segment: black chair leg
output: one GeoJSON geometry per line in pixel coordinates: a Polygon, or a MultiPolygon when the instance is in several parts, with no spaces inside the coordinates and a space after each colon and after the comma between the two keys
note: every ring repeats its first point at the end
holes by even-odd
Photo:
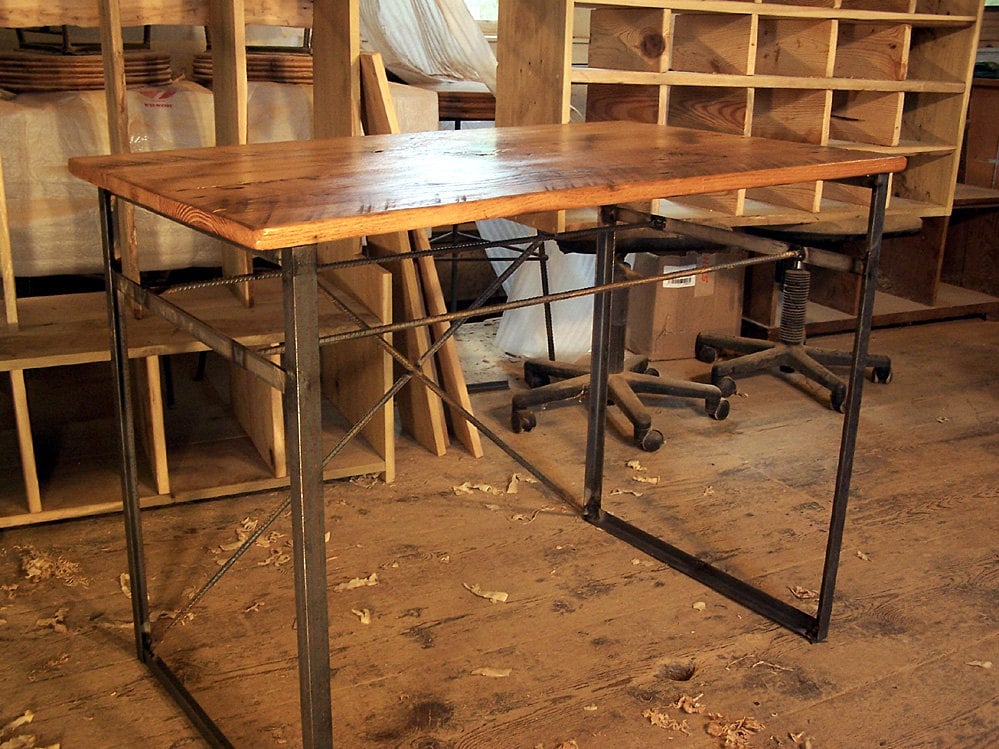
{"type": "MultiPolygon", "coordinates": [[[[639,398],[639,393],[705,400],[705,411],[714,419],[723,420],[729,413],[727,395],[715,384],[696,383],[661,377],[650,368],[647,358],[625,357],[624,341],[627,318],[627,290],[617,290],[612,298],[610,347],[609,351],[608,396],[610,402],[618,407],[633,425],[633,442],[644,451],[654,452],[664,443],[663,432],[652,428],[652,415],[639,398]]],[[[590,364],[574,364],[535,358],[524,362],[524,378],[529,390],[516,393],[512,398],[511,427],[515,433],[533,430],[537,423],[533,408],[551,403],[582,398],[590,393],[590,364]]],[[[615,275],[626,272],[622,263],[615,268],[615,275]]],[[[729,381],[722,383],[734,392],[734,382],[729,381]]]]}
{"type": "MultiPolygon", "coordinates": [[[[697,360],[713,364],[711,375],[712,384],[724,385],[726,397],[734,394],[734,388],[729,392],[731,378],[770,370],[776,367],[785,372],[798,372],[829,390],[831,408],[841,413],[845,407],[847,392],[846,384],[827,368],[850,366],[853,352],[819,349],[805,344],[805,314],[810,284],[810,274],[805,268],[793,268],[785,273],[781,323],[778,342],[730,336],[699,334],[694,348],[697,360]],[[735,357],[716,363],[716,359],[729,355],[735,357]]],[[[872,378],[875,382],[888,383],[893,378],[890,357],[869,353],[864,366],[873,369],[872,378]]]]}
{"type": "MultiPolygon", "coordinates": [[[[691,398],[704,400],[704,411],[712,418],[720,421],[729,415],[729,401],[717,386],[699,382],[691,382],[628,371],[609,373],[607,380],[608,399],[628,418],[634,429],[633,440],[635,445],[648,452],[656,452],[666,439],[661,431],[652,428],[652,415],[637,395],[660,395],[678,398],[691,398]]],[[[511,401],[510,425],[514,432],[530,432],[537,424],[534,408],[552,403],[585,398],[590,393],[590,371],[587,365],[573,365],[539,359],[524,362],[525,379],[530,389],[517,392],[511,401]],[[551,377],[569,377],[552,383],[551,377]]]]}
{"type": "MultiPolygon", "coordinates": [[[[648,359],[637,359],[618,366],[608,376],[608,396],[611,403],[619,408],[633,426],[633,442],[641,449],[651,453],[658,450],[665,438],[660,430],[652,428],[652,415],[637,395],[644,394],[683,398],[704,399],[706,413],[714,419],[723,421],[729,413],[729,403],[725,394],[717,385],[660,377],[656,371],[648,369],[648,359]]],[[[512,398],[511,427],[515,433],[533,430],[537,422],[533,409],[550,403],[583,398],[590,392],[590,370],[588,364],[570,364],[539,359],[531,359],[524,362],[525,380],[530,389],[516,393],[512,398]]]]}

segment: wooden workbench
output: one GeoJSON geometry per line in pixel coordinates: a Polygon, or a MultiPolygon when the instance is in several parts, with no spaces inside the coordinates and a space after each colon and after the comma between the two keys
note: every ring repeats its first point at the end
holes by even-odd
{"type": "MultiPolygon", "coordinates": [[[[768,599],[751,609],[769,615],[791,616],[799,633],[815,623],[820,640],[830,612],[860,404],[858,365],[865,357],[888,174],[903,169],[906,161],[899,156],[832,149],[645,124],[588,123],[285,143],[72,159],[70,172],[100,187],[104,232],[109,295],[119,404],[126,516],[137,654],[164,681],[213,744],[229,745],[209,718],[154,652],[146,592],[135,473],[135,443],[131,428],[124,298],[153,303],[143,290],[121,273],[113,254],[113,213],[121,198],[251,250],[274,252],[282,264],[285,324],[284,361],[280,367],[199,324],[187,323],[187,329],[283,391],[288,441],[303,743],[307,747],[332,745],[325,536],[320,439],[316,244],[339,239],[514,215],[802,182],[876,175],[869,255],[865,264],[865,286],[846,413],[819,611],[825,622],[768,599]]],[[[594,355],[584,496],[575,500],[587,520],[662,560],[661,548],[642,536],[640,545],[623,522],[600,509],[610,294],[600,290],[610,279],[614,235],[603,233],[598,241],[593,347],[594,355]]],[[[731,578],[715,574],[715,581],[697,578],[731,596],[731,578]]]]}

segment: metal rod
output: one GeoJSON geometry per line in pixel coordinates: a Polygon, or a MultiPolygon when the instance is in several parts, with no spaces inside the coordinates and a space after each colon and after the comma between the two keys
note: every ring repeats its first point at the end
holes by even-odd
{"type": "Polygon", "coordinates": [[[603,510],[598,517],[586,517],[591,523],[650,556],[753,611],[793,631],[810,639],[816,622],[812,616],[727,573],[603,510]]]}
{"type": "MultiPolygon", "coordinates": [[[[573,493],[512,448],[489,427],[448,393],[436,382],[427,376],[412,362],[399,352],[380,335],[375,338],[384,350],[409,373],[403,376],[408,380],[410,376],[418,380],[440,397],[445,403],[473,425],[506,454],[531,473],[542,483],[578,512],[580,508],[573,493]]],[[[365,325],[364,321],[337,297],[331,289],[324,289],[334,303],[346,314],[350,316],[360,325],[365,325]]],[[[375,404],[364,419],[368,419],[380,406],[375,404]]]]}
{"type": "Polygon", "coordinates": [[[282,368],[253,350],[218,332],[218,330],[181,308],[151,292],[132,280],[119,275],[115,278],[117,288],[134,301],[147,308],[200,341],[227,360],[247,370],[272,387],[283,392],[285,388],[287,377],[282,368]]]}
{"type": "Polygon", "coordinates": [[[139,496],[135,433],[132,419],[133,407],[132,383],[129,370],[127,335],[123,310],[124,300],[114,281],[117,274],[115,218],[116,205],[110,193],[102,188],[99,192],[99,206],[110,341],[111,362],[115,389],[115,409],[120,463],[127,561],[136,651],[139,661],[148,662],[151,632],[139,496]]]}
{"type": "MultiPolygon", "coordinates": [[[[458,261],[460,253],[453,250],[449,250],[450,264],[450,296],[449,300],[448,311],[455,312],[458,308],[458,296],[457,292],[458,286],[458,261]]],[[[458,235],[458,225],[453,225],[450,232],[451,243],[455,245],[458,235]]]]}
{"type": "Polygon", "coordinates": [[[735,230],[674,219],[645,213],[621,206],[615,206],[614,211],[618,218],[625,217],[635,223],[644,219],[647,225],[659,231],[696,238],[716,244],[737,247],[761,254],[774,255],[793,249],[793,245],[781,241],[739,233],[735,230]]]}
{"type": "Polygon", "coordinates": [[[327,749],[333,746],[325,545],[325,511],[322,487],[320,373],[318,335],[317,248],[311,245],[282,250],[286,350],[285,354],[291,382],[285,392],[286,404],[285,415],[292,515],[291,521],[297,627],[300,704],[303,746],[309,749],[327,749]]]}
{"type": "Polygon", "coordinates": [[[864,261],[860,305],[854,342],[846,406],[823,571],[818,605],[817,622],[814,638],[817,642],[825,638],[828,632],[847,510],[863,389],[865,364],[867,359],[887,199],[888,175],[882,174],[876,177],[871,199],[867,245],[864,261]]]}
{"type": "MultiPolygon", "coordinates": [[[[381,335],[442,322],[447,322],[536,305],[545,301],[560,301],[618,289],[624,289],[662,281],[714,273],[738,268],[771,263],[781,260],[798,258],[801,254],[795,250],[783,254],[754,258],[748,258],[708,267],[685,271],[677,271],[646,278],[624,280],[605,284],[600,287],[590,287],[553,293],[547,296],[535,296],[509,302],[425,317],[418,320],[387,324],[325,336],[320,339],[320,345],[327,345],[347,340],[353,340],[374,335],[381,335]]],[[[278,352],[281,347],[270,347],[266,352],[278,352]]]]}
{"type": "MultiPolygon", "coordinates": [[[[548,357],[550,361],[556,361],[552,308],[551,303],[546,301],[543,306],[548,357]]],[[[541,242],[538,251],[540,263],[540,276],[542,295],[547,297],[550,293],[550,287],[548,271],[548,257],[546,252],[544,243],[541,242]]]]}
{"type": "MultiPolygon", "coordinates": [[[[543,253],[543,242],[537,241],[517,250],[522,253],[509,264],[479,295],[469,306],[469,310],[477,311],[481,310],[486,301],[495,293],[510,276],[537,252],[543,253]]],[[[451,338],[456,335],[461,326],[470,319],[466,316],[456,321],[454,325],[449,325],[443,333],[417,360],[417,366],[421,366],[430,358],[451,338]]]]}
{"type": "Polygon", "coordinates": [[[219,749],[231,749],[233,745],[196,699],[164,661],[154,654],[150,654],[146,661],[147,666],[160,683],[174,699],[210,746],[219,749]]]}
{"type": "Polygon", "coordinates": [[[162,631],[157,641],[151,645],[155,646],[162,644],[169,632],[179,623],[183,622],[186,616],[202,599],[207,592],[212,589],[243,555],[248,550],[255,545],[257,541],[287,509],[290,505],[290,497],[284,500],[281,505],[242,542],[232,553],[226,561],[185,603],[162,631]]]}
{"type": "MultiPolygon", "coordinates": [[[[471,235],[458,233],[470,241],[459,243],[455,242],[443,247],[412,251],[410,255],[414,258],[426,256],[437,257],[453,254],[468,253],[487,248],[497,247],[516,249],[525,242],[541,239],[553,239],[554,235],[546,234],[542,235],[536,234],[519,239],[507,240],[482,240],[471,235]]],[[[158,289],[158,294],[169,294],[211,287],[234,285],[281,277],[280,269],[272,271],[256,271],[249,273],[181,283],[158,289]]],[[[318,271],[339,270],[365,265],[396,262],[397,258],[390,257],[380,258],[371,258],[364,255],[352,258],[323,263],[317,266],[318,271]]],[[[560,233],[559,237],[567,239],[587,237],[601,231],[601,226],[560,233]]],[[[271,262],[276,262],[279,250],[253,250],[242,248],[253,255],[271,262]]],[[[204,228],[189,226],[188,228],[208,236],[220,238],[204,228]]],[[[458,258],[458,261],[483,262],[481,258],[458,258]]],[[[647,224],[623,225],[619,228],[638,228],[647,224]]],[[[115,196],[118,201],[131,202],[121,196],[115,196]]]]}
{"type": "Polygon", "coordinates": [[[857,273],[858,269],[856,259],[839,253],[744,233],[729,229],[647,214],[626,207],[616,207],[615,212],[620,217],[624,216],[634,220],[646,216],[650,226],[660,231],[699,239],[717,244],[737,247],[760,254],[774,255],[789,251],[797,251],[808,264],[839,271],[857,273]]]}

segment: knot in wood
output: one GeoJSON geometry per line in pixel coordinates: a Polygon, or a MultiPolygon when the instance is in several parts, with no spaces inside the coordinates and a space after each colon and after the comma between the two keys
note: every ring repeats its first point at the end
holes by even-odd
{"type": "Polygon", "coordinates": [[[660,33],[650,32],[643,35],[640,48],[643,55],[648,58],[658,58],[664,54],[666,47],[666,42],[665,37],[660,33]]]}

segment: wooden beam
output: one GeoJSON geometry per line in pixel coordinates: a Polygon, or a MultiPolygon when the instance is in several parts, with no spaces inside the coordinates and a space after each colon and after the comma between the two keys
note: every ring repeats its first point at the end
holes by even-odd
{"type": "MultiPolygon", "coordinates": [[[[112,154],[126,154],[131,152],[129,133],[121,14],[119,0],[100,0],[100,31],[109,140],[112,154]]],[[[119,241],[115,250],[120,253],[123,272],[131,278],[138,280],[139,276],[134,210],[131,204],[120,201],[117,217],[118,223],[116,229],[119,241]]]]}
{"type": "Polygon", "coordinates": [[[16,297],[16,288],[12,255],[12,249],[9,232],[9,223],[3,174],[2,155],[0,155],[0,291],[3,295],[3,318],[0,322],[8,326],[16,327],[18,320],[16,297]]]}
{"type": "MultiPolygon", "coordinates": [[[[365,128],[370,134],[392,134],[401,131],[381,56],[376,53],[363,53],[360,59],[363,99],[363,113],[365,128]]],[[[454,338],[449,336],[437,352],[436,359],[444,390],[467,410],[471,411],[471,404],[454,338]]],[[[422,286],[424,312],[434,315],[446,313],[447,309],[433,257],[424,256],[416,259],[419,276],[418,286],[422,286]]],[[[456,437],[475,458],[483,455],[481,439],[477,429],[456,410],[450,409],[451,425],[456,437]]],[[[398,235],[400,248],[404,251],[429,249],[429,241],[422,229],[398,235]]],[[[451,326],[447,323],[439,323],[430,327],[434,340],[439,340],[451,326]]]]}
{"type": "MultiPolygon", "coordinates": [[[[247,88],[244,0],[210,0],[211,16],[210,27],[213,77],[212,86],[215,114],[215,145],[238,145],[247,143],[247,88]]],[[[220,242],[223,273],[228,276],[252,273],[252,259],[247,252],[220,242]]],[[[252,292],[249,283],[229,287],[245,305],[252,305],[252,292]]]]}
{"type": "Polygon", "coordinates": [[[498,21],[496,126],[568,123],[570,110],[569,93],[573,20],[572,13],[573,3],[566,0],[549,0],[543,3],[532,0],[505,0],[500,4],[498,21]]]}
{"type": "MultiPolygon", "coordinates": [[[[445,391],[470,413],[474,413],[455,339],[452,335],[441,346],[437,353],[437,361],[442,384],[445,391]]],[[[448,311],[433,258],[428,255],[416,259],[424,290],[427,312],[431,315],[441,315],[448,311]]],[[[455,437],[474,458],[482,457],[483,453],[481,438],[478,429],[455,409],[449,408],[451,427],[455,437]]],[[[412,247],[418,251],[429,249],[429,241],[422,229],[410,232],[412,247]]],[[[441,339],[451,327],[446,321],[430,325],[431,336],[435,342],[441,339]]]]}
{"type": "MultiPolygon", "coordinates": [[[[359,0],[315,0],[312,43],[313,51],[313,133],[315,138],[330,138],[360,134],[360,76],[359,69],[360,37],[359,0]]],[[[359,239],[352,238],[333,242],[322,243],[318,249],[320,262],[331,262],[356,256],[360,250],[359,239]]]]}

